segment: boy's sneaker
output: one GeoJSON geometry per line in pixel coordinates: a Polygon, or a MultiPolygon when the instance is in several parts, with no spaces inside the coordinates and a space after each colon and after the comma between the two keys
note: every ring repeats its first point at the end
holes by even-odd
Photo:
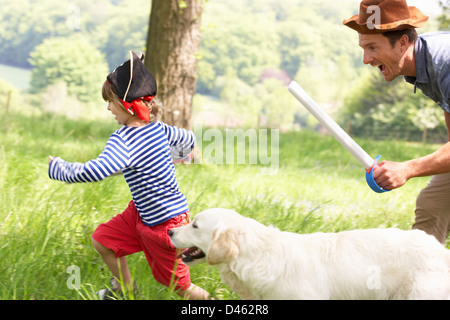
{"type": "Polygon", "coordinates": [[[97,293],[101,301],[102,300],[123,300],[123,294],[120,290],[106,289],[102,289],[97,292],[97,293]]]}
{"type": "Polygon", "coordinates": [[[103,289],[99,290],[97,293],[101,301],[102,300],[121,300],[123,299],[123,295],[118,284],[116,279],[113,276],[110,280],[110,284],[111,288],[103,289]]]}
{"type": "Polygon", "coordinates": [[[103,289],[99,290],[97,293],[101,301],[102,300],[123,300],[131,297],[134,298],[138,297],[139,293],[136,282],[134,282],[134,286],[133,293],[127,294],[126,293],[126,297],[124,297],[124,293],[121,289],[117,281],[113,276],[110,280],[110,282],[111,288],[103,289]]]}

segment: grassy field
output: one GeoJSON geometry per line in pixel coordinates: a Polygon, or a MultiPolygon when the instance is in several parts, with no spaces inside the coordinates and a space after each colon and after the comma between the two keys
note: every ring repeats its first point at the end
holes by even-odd
{"type": "MultiPolygon", "coordinates": [[[[96,299],[95,292],[105,287],[111,275],[91,246],[91,235],[97,225],[123,211],[131,197],[123,177],[113,177],[97,183],[70,185],[50,180],[47,175],[48,155],[61,156],[64,160],[83,162],[95,157],[101,152],[108,137],[118,127],[111,122],[95,123],[71,121],[47,115],[32,117],[8,115],[8,132],[3,121],[0,134],[0,299],[96,299]],[[79,286],[74,280],[74,272],[78,272],[79,286]]],[[[206,164],[177,165],[176,170],[180,187],[187,197],[193,215],[204,209],[215,207],[232,208],[265,224],[272,224],[282,230],[303,233],[320,232],[335,232],[343,230],[379,227],[394,227],[409,229],[413,222],[415,199],[420,189],[426,185],[427,178],[414,179],[402,188],[385,194],[376,194],[366,186],[362,168],[332,137],[305,131],[296,133],[279,133],[279,169],[268,176],[263,165],[228,165],[206,164]]],[[[141,290],[140,299],[179,299],[174,293],[154,281],[143,254],[135,254],[129,257],[130,269],[141,290]]],[[[357,140],[373,156],[381,154],[383,159],[404,160],[434,151],[437,146],[398,142],[379,142],[357,140]]],[[[221,281],[215,268],[205,264],[191,267],[192,282],[205,288],[218,299],[239,299],[221,281]]]]}

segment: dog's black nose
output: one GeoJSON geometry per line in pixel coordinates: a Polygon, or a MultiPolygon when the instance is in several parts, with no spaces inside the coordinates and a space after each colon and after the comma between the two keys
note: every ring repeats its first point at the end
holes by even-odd
{"type": "Polygon", "coordinates": [[[172,229],[168,231],[169,236],[171,237],[173,235],[174,231],[172,229]]]}

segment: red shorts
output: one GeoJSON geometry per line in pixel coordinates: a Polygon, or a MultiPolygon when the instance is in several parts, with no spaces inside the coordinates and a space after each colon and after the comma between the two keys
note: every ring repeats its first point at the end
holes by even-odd
{"type": "Polygon", "coordinates": [[[155,226],[147,226],[143,224],[133,201],[131,201],[127,209],[122,213],[114,217],[108,222],[99,225],[92,236],[97,241],[106,247],[113,250],[117,258],[142,251],[144,252],[155,279],[159,282],[168,287],[174,286],[175,290],[182,289],[184,290],[189,288],[191,283],[189,270],[188,266],[183,263],[181,259],[176,259],[177,250],[172,244],[168,232],[170,229],[182,226],[189,222],[189,212],[184,213],[160,224],[155,226]]]}

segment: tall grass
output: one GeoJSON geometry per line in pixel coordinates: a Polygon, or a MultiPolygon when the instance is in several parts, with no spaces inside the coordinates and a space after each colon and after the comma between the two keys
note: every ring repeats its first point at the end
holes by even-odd
{"type": "MultiPolygon", "coordinates": [[[[0,130],[0,299],[96,299],[95,292],[108,284],[110,274],[91,245],[91,234],[99,224],[122,212],[132,197],[122,177],[113,177],[97,183],[70,185],[50,180],[47,175],[48,155],[60,156],[69,161],[86,161],[97,156],[101,152],[108,137],[116,127],[113,123],[71,121],[53,116],[28,117],[19,115],[9,115],[8,131],[0,130]],[[81,284],[78,289],[71,286],[70,266],[79,267],[81,284]]],[[[376,194],[366,186],[362,168],[333,138],[310,132],[280,134],[280,168],[272,175],[265,174],[261,165],[177,165],[176,170],[180,187],[187,197],[193,215],[202,210],[214,207],[232,208],[245,215],[287,231],[304,233],[317,232],[334,232],[351,229],[379,227],[397,227],[408,230],[414,221],[414,209],[416,194],[428,183],[426,178],[414,179],[402,188],[382,195],[376,194]]],[[[128,258],[131,271],[140,288],[139,299],[179,299],[176,294],[157,283],[153,278],[143,254],[134,254],[128,258]]],[[[361,144],[371,155],[382,154],[384,159],[401,160],[427,154],[438,147],[400,142],[375,142],[360,139],[361,144]]],[[[191,267],[192,282],[205,288],[218,298],[233,299],[239,298],[222,283],[216,269],[205,264],[191,267]]]]}

